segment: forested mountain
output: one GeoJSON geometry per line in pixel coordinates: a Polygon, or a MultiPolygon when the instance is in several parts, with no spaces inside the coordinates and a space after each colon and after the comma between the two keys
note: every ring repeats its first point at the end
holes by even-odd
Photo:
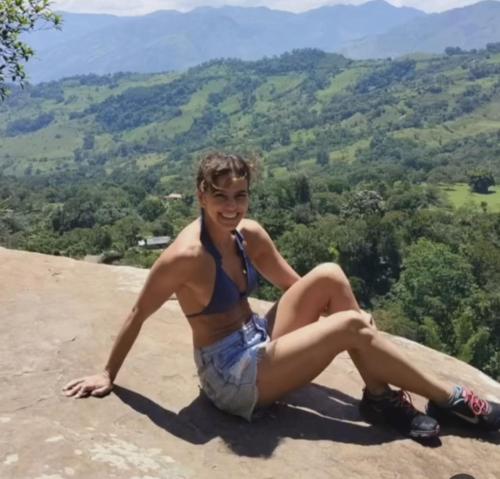
{"type": "MultiPolygon", "coordinates": [[[[17,90],[0,107],[0,244],[10,247],[78,257],[100,253],[126,264],[150,265],[158,254],[137,248],[137,240],[151,235],[174,235],[198,214],[193,187],[196,160],[203,151],[214,148],[260,155],[260,179],[252,189],[251,214],[266,227],[287,259],[302,275],[319,262],[338,261],[347,272],[363,306],[374,310],[383,328],[453,354],[479,367],[496,378],[500,377],[500,214],[491,201],[499,193],[480,194],[476,205],[454,209],[446,190],[477,177],[500,179],[500,44],[493,44],[478,52],[448,51],[448,55],[392,60],[353,61],[339,55],[309,49],[290,52],[279,57],[250,62],[231,60],[209,62],[181,74],[81,76],[17,90]],[[181,193],[184,199],[172,202],[164,198],[171,192],[181,193]]],[[[259,296],[272,299],[277,292],[263,282],[259,296]]]]}
{"type": "Polygon", "coordinates": [[[26,38],[36,51],[36,58],[26,66],[32,82],[52,80],[74,75],[91,73],[104,74],[122,71],[139,72],[157,72],[184,69],[215,58],[234,58],[250,60],[283,53],[296,48],[312,47],[333,51],[350,41],[365,36],[384,32],[424,13],[411,8],[397,8],[381,0],[375,0],[360,6],[341,5],[324,7],[299,14],[265,8],[244,8],[227,6],[219,8],[202,7],[186,13],[174,11],[159,11],[145,16],[129,17],[63,13],[63,26],[61,31],[41,30],[31,34],[26,38]]]}
{"type": "Polygon", "coordinates": [[[177,168],[205,148],[214,146],[259,151],[265,155],[267,168],[308,169],[312,161],[319,169],[337,160],[375,162],[387,161],[386,155],[379,155],[380,151],[392,151],[391,160],[420,173],[425,172],[422,177],[450,181],[463,180],[464,168],[479,161],[467,152],[466,144],[480,146],[482,163],[495,160],[484,142],[476,141],[477,135],[495,138],[499,125],[499,89],[500,57],[498,44],[490,44],[488,49],[473,53],[452,50],[449,55],[424,58],[408,58],[399,60],[355,61],[317,50],[299,50],[274,58],[250,62],[227,60],[209,62],[182,74],[119,74],[104,76],[85,75],[17,90],[0,108],[0,162],[4,172],[9,174],[42,173],[64,170],[87,173],[96,169],[134,168],[142,162],[162,168],[177,168]]]}
{"type": "Polygon", "coordinates": [[[418,52],[427,53],[435,53],[442,52],[449,46],[458,47],[464,49],[484,48],[487,43],[500,41],[500,2],[490,0],[481,2],[467,7],[455,9],[438,14],[432,14],[415,18],[404,24],[378,35],[371,35],[339,50],[343,54],[351,58],[372,58],[395,57],[418,52]]]}

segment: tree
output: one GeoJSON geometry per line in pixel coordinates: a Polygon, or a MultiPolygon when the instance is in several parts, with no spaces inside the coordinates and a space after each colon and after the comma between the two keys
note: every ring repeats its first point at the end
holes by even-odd
{"type": "Polygon", "coordinates": [[[353,217],[363,217],[373,215],[377,215],[382,216],[386,209],[384,201],[381,195],[377,191],[367,190],[359,190],[348,195],[341,208],[341,215],[346,218],[353,217]]]}
{"type": "Polygon", "coordinates": [[[487,51],[491,53],[500,53],[500,42],[496,42],[494,43],[488,43],[486,46],[487,51]]]}
{"type": "Polygon", "coordinates": [[[141,216],[147,221],[154,221],[164,213],[165,213],[165,207],[159,198],[153,197],[148,197],[139,205],[138,209],[141,216]]]}
{"type": "Polygon", "coordinates": [[[279,248],[283,255],[300,275],[304,275],[319,263],[326,262],[332,262],[335,258],[328,239],[325,235],[313,235],[306,225],[299,224],[283,234],[278,241],[279,248]]]}
{"type": "Polygon", "coordinates": [[[327,166],[329,162],[329,156],[328,152],[324,150],[320,150],[317,155],[316,158],[316,163],[321,166],[327,166]]]}
{"type": "Polygon", "coordinates": [[[469,174],[468,181],[470,187],[473,192],[483,194],[487,194],[490,186],[495,185],[495,181],[493,176],[491,172],[483,170],[477,170],[469,174]]]}
{"type": "Polygon", "coordinates": [[[20,40],[20,34],[33,30],[37,22],[43,21],[47,27],[58,26],[61,21],[60,17],[52,12],[49,8],[50,0],[1,0],[0,5],[0,100],[5,99],[7,92],[6,81],[18,82],[22,85],[26,75],[22,63],[28,61],[34,52],[26,43],[20,40]]]}
{"type": "Polygon", "coordinates": [[[298,204],[310,203],[311,199],[311,195],[309,182],[306,176],[302,175],[296,177],[291,181],[293,181],[294,195],[296,200],[298,204]]]}
{"type": "Polygon", "coordinates": [[[448,246],[425,239],[421,239],[409,247],[407,255],[403,263],[404,269],[394,289],[395,297],[400,303],[405,316],[419,325],[418,340],[435,347],[439,346],[439,341],[451,348],[453,341],[453,320],[462,312],[465,299],[472,295],[476,287],[471,267],[465,258],[453,252],[448,246]]]}
{"type": "Polygon", "coordinates": [[[459,47],[456,47],[450,46],[445,48],[445,54],[449,56],[455,55],[459,55],[465,52],[459,47]]]}
{"type": "Polygon", "coordinates": [[[364,305],[369,305],[375,295],[383,295],[388,292],[394,280],[398,276],[401,262],[399,241],[395,226],[389,221],[381,221],[377,215],[364,218],[348,218],[340,222],[338,226],[329,226],[327,231],[316,229],[318,235],[331,235],[332,241],[338,252],[338,261],[351,280],[357,296],[364,305]]]}
{"type": "Polygon", "coordinates": [[[68,232],[76,228],[92,228],[96,222],[95,214],[97,206],[93,198],[88,199],[84,199],[82,194],[71,198],[61,207],[54,211],[50,219],[51,219],[52,229],[56,232],[61,233],[68,232]]]}

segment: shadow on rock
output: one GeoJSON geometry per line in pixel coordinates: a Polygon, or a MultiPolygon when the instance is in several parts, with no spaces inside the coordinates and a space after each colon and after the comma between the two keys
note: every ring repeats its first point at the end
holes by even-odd
{"type": "Polygon", "coordinates": [[[496,445],[500,445],[500,431],[479,431],[472,426],[464,425],[458,426],[452,423],[441,423],[441,436],[453,436],[467,438],[472,438],[476,439],[496,445]]]}
{"type": "MultiPolygon", "coordinates": [[[[204,444],[217,437],[221,438],[232,452],[243,456],[252,457],[270,457],[283,438],[289,438],[305,440],[328,440],[333,442],[363,445],[375,445],[402,439],[402,437],[391,431],[366,425],[359,416],[356,399],[339,391],[318,385],[313,384],[288,395],[285,402],[280,402],[261,412],[258,418],[251,423],[237,417],[226,414],[215,408],[202,392],[187,406],[177,414],[161,406],[138,393],[116,385],[114,391],[117,397],[136,411],[147,416],[155,424],[170,433],[193,444],[204,444]]],[[[436,438],[432,441],[418,442],[427,447],[438,447],[442,443],[436,438]]]]}

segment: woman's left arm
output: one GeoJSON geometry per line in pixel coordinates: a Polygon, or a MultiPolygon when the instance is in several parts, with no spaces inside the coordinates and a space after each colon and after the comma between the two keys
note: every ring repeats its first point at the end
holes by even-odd
{"type": "Polygon", "coordinates": [[[275,286],[285,291],[300,278],[299,274],[292,268],[282,256],[267,232],[259,223],[253,220],[245,219],[242,225],[243,232],[247,245],[247,250],[253,263],[261,275],[275,286]]]}

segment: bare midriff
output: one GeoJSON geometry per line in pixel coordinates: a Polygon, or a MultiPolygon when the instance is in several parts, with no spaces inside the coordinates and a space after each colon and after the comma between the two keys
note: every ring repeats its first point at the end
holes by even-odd
{"type": "Polygon", "coordinates": [[[205,315],[196,316],[188,319],[192,329],[193,341],[194,348],[204,348],[221,340],[230,334],[240,329],[248,320],[252,316],[252,311],[246,298],[240,301],[237,305],[227,312],[205,315]]]}

